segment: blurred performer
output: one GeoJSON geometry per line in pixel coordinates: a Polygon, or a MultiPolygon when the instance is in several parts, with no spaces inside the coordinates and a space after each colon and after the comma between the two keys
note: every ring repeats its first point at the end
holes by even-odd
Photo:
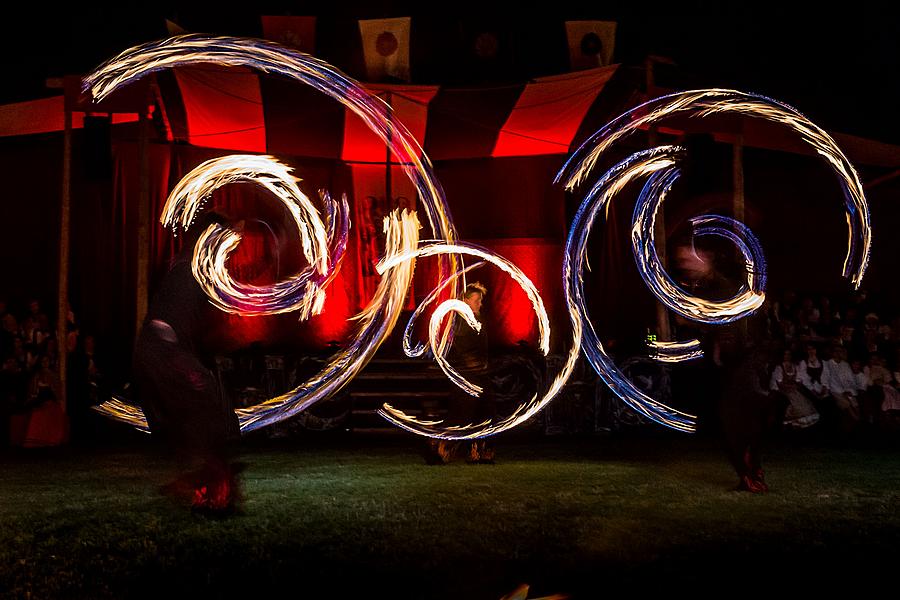
{"type": "Polygon", "coordinates": [[[220,388],[202,348],[203,332],[209,329],[213,309],[205,294],[193,276],[191,264],[194,246],[201,233],[212,224],[226,222],[221,214],[210,212],[201,215],[188,231],[181,250],[174,258],[169,270],[152,300],[136,344],[133,360],[133,368],[138,397],[154,439],[173,451],[179,464],[187,472],[166,487],[165,491],[174,495],[190,497],[193,509],[210,514],[226,514],[234,509],[240,494],[236,469],[228,460],[228,445],[239,437],[239,427],[235,413],[220,388]]]}
{"type": "MultiPolygon", "coordinates": [[[[679,331],[679,339],[686,339],[693,335],[703,340],[705,360],[692,368],[694,372],[684,383],[698,390],[705,406],[698,406],[699,421],[697,429],[705,429],[714,422],[718,422],[726,453],[739,478],[738,490],[759,493],[768,491],[761,463],[762,442],[765,432],[772,425],[775,413],[773,400],[768,393],[768,349],[764,343],[749,344],[742,322],[706,327],[693,327],[694,331],[679,331]]],[[[696,247],[692,244],[678,247],[673,257],[682,277],[682,285],[694,295],[711,300],[723,300],[733,293],[737,286],[726,278],[716,266],[716,257],[714,252],[696,247]]]]}
{"type": "MultiPolygon", "coordinates": [[[[488,339],[485,324],[481,317],[481,309],[488,289],[481,284],[476,282],[468,285],[463,294],[463,300],[472,310],[475,316],[483,325],[480,332],[473,329],[461,318],[457,318],[452,347],[447,358],[461,375],[471,382],[483,388],[481,396],[473,397],[455,385],[450,397],[446,424],[451,425],[465,425],[483,422],[494,417],[495,407],[493,400],[490,396],[488,373],[488,339]]],[[[493,464],[496,452],[485,437],[465,444],[453,441],[442,440],[431,446],[431,451],[427,461],[431,464],[444,464],[450,461],[464,449],[467,462],[474,464],[493,464]]]]}
{"type": "MultiPolygon", "coordinates": [[[[739,478],[736,490],[762,494],[768,490],[761,464],[762,444],[765,433],[772,426],[776,413],[775,401],[763,384],[768,381],[768,370],[769,352],[766,346],[748,346],[738,341],[733,348],[728,348],[724,345],[719,349],[723,362],[723,384],[719,404],[719,416],[727,455],[739,478]]],[[[733,337],[726,334],[723,339],[733,337]]]]}
{"type": "MultiPolygon", "coordinates": [[[[704,349],[704,359],[686,362],[673,369],[673,396],[689,410],[698,416],[698,432],[707,433],[714,431],[717,420],[716,406],[721,392],[722,376],[722,367],[716,336],[724,334],[717,325],[707,326],[675,315],[675,339],[687,340],[693,338],[700,339],[704,349]]],[[[731,284],[717,271],[715,252],[692,241],[675,246],[672,258],[681,287],[690,294],[710,300],[721,300],[727,298],[731,284]]]]}

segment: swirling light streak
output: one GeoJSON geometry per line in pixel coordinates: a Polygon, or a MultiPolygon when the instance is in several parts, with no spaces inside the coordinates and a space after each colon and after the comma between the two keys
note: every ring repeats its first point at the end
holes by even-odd
{"type": "Polygon", "coordinates": [[[143,433],[150,434],[150,429],[142,409],[130,400],[114,395],[99,405],[92,407],[94,411],[108,418],[122,422],[132,426],[143,433]]]}
{"type": "MultiPolygon", "coordinates": [[[[189,34],[147,43],[128,49],[101,66],[83,80],[83,89],[99,101],[123,86],[156,71],[205,63],[256,69],[267,74],[285,77],[309,85],[335,99],[356,114],[386,144],[416,188],[434,237],[452,243],[456,235],[442,188],[433,173],[430,163],[416,140],[402,123],[394,120],[391,107],[328,63],[311,56],[266,40],[194,34],[189,34]]],[[[439,264],[441,278],[448,265],[451,274],[456,271],[455,256],[439,264]]]]}
{"type": "MultiPolygon", "coordinates": [[[[242,431],[250,431],[279,421],[294,415],[337,392],[365,366],[375,353],[383,340],[395,326],[404,305],[415,264],[414,260],[398,262],[385,269],[372,300],[356,318],[360,324],[357,334],[347,348],[334,355],[321,372],[294,390],[254,406],[236,410],[242,431]]],[[[418,232],[420,225],[414,211],[396,211],[384,219],[386,257],[406,254],[413,251],[418,244],[418,232]]]]}
{"type": "MultiPolygon", "coordinates": [[[[412,212],[394,213],[385,219],[386,251],[377,269],[383,277],[370,304],[356,317],[360,331],[348,348],[335,355],[321,372],[291,392],[237,412],[242,430],[252,430],[296,414],[340,389],[366,364],[398,320],[417,257],[439,255],[440,284],[427,301],[433,302],[442,287],[450,286],[453,297],[461,274],[456,267],[457,256],[472,255],[501,268],[524,288],[538,316],[541,351],[549,350],[549,321],[535,287],[513,264],[476,247],[455,243],[455,234],[442,192],[419,145],[402,125],[393,121],[389,106],[322,61],[262,40],[189,35],[170,38],[129,49],[86,78],[84,86],[98,101],[127,83],[157,70],[206,62],[247,67],[307,83],[341,102],[366,122],[396,156],[418,191],[436,242],[418,247],[418,220],[412,212]]],[[[537,394],[502,420],[448,427],[437,421],[420,421],[386,404],[379,413],[394,424],[417,434],[447,439],[470,439],[498,433],[529,419],[559,393],[574,369],[583,342],[589,360],[606,384],[643,415],[675,429],[693,431],[695,418],[650,399],[623,377],[606,354],[586,313],[582,278],[588,236],[599,210],[608,208],[611,198],[636,177],[652,176],[646,189],[643,226],[655,219],[656,208],[676,175],[674,158],[663,148],[633,155],[606,173],[584,199],[567,240],[563,275],[574,338],[562,371],[539,400],[537,394]]],[[[667,116],[688,112],[701,116],[724,112],[747,114],[782,123],[799,133],[836,171],[844,193],[850,240],[843,273],[858,288],[868,260],[871,242],[868,209],[857,174],[829,136],[791,107],[763,97],[727,90],[700,90],[653,100],[617,118],[590,138],[567,162],[556,178],[571,189],[585,179],[602,152],[620,138],[667,116]]],[[[320,230],[303,201],[288,193],[302,218],[295,218],[311,273],[306,288],[274,303],[272,288],[249,289],[229,280],[223,264],[240,239],[239,233],[214,227],[207,230],[195,253],[195,277],[205,271],[218,300],[236,310],[243,301],[261,314],[292,305],[308,315],[321,307],[322,298],[309,283],[323,283],[334,270],[343,247],[333,241],[347,238],[336,203],[324,201],[328,224],[320,230]],[[322,252],[322,229],[332,246],[322,252]]],[[[748,293],[764,290],[764,272],[757,273],[753,266],[764,264],[754,251],[752,234],[711,215],[705,222],[695,221],[697,235],[720,235],[740,246],[748,266],[748,293]]],[[[463,310],[452,300],[439,307],[429,326],[429,343],[439,363],[447,346],[452,318],[440,333],[441,322],[447,314],[463,310]]],[[[730,314],[711,314],[722,307],[714,303],[683,311],[701,319],[736,318],[754,309],[742,299],[730,314]]],[[[655,254],[647,253],[643,265],[660,287],[655,293],[662,299],[669,298],[665,271],[654,266],[655,254]]],[[[114,399],[106,409],[146,429],[140,410],[114,399]]],[[[183,227],[194,219],[195,208],[179,212],[183,227]]],[[[694,299],[687,296],[666,302],[678,306],[694,299]]],[[[404,335],[404,350],[423,353],[421,346],[411,350],[404,335]]],[[[406,330],[420,313],[418,309],[406,330]]]]}
{"type": "MultiPolygon", "coordinates": [[[[251,431],[290,417],[337,392],[365,366],[377,350],[380,342],[393,329],[404,304],[415,261],[406,259],[386,268],[372,301],[356,318],[360,322],[357,335],[348,347],[334,355],[320,372],[296,389],[253,406],[236,410],[241,430],[251,431]]],[[[420,225],[414,212],[404,210],[395,212],[384,219],[384,230],[386,237],[386,256],[406,254],[414,250],[418,244],[418,232],[420,225]]],[[[129,424],[143,431],[148,431],[148,425],[141,409],[120,398],[112,398],[94,409],[101,414],[129,424]]]]}
{"type": "Polygon", "coordinates": [[[842,189],[848,226],[848,247],[842,272],[856,289],[860,286],[869,259],[871,247],[871,223],[869,210],[858,174],[832,138],[824,131],[791,106],[764,96],[725,89],[710,89],[681,92],[654,99],[624,113],[600,129],[572,154],[557,176],[556,182],[564,182],[566,189],[572,190],[587,178],[600,156],[616,142],[638,130],[647,128],[656,122],[671,116],[685,114],[701,117],[723,113],[743,114],[781,124],[792,130],[833,168],[842,189]]]}
{"type": "Polygon", "coordinates": [[[381,273],[392,268],[403,262],[423,257],[445,255],[445,254],[474,256],[495,266],[509,275],[522,288],[532,305],[533,310],[538,317],[538,326],[539,348],[545,356],[549,352],[550,338],[550,329],[549,318],[544,307],[543,300],[531,280],[514,264],[486,249],[473,244],[463,243],[452,244],[432,243],[427,243],[414,250],[403,253],[385,256],[376,266],[376,272],[381,273]]]}
{"type": "Polygon", "coordinates": [[[129,83],[156,71],[205,63],[255,69],[267,74],[285,77],[311,86],[335,99],[360,117],[389,148],[416,187],[423,204],[434,237],[451,242],[456,238],[442,190],[419,144],[402,123],[394,120],[390,106],[328,63],[311,56],[266,40],[190,34],[147,43],[128,49],[101,66],[83,80],[83,89],[99,101],[129,83]]]}
{"type": "MultiPolygon", "coordinates": [[[[415,325],[418,319],[428,306],[434,302],[440,293],[450,285],[454,280],[464,276],[469,272],[484,265],[486,261],[479,261],[467,266],[449,277],[435,288],[425,299],[421,301],[407,323],[402,340],[402,346],[405,354],[410,357],[419,357],[423,356],[430,346],[418,342],[413,346],[412,338],[415,325]]],[[[447,343],[452,340],[452,336],[442,335],[440,342],[437,347],[439,351],[443,352],[447,343]]]]}
{"type": "MultiPolygon", "coordinates": [[[[747,281],[732,299],[711,301],[687,293],[667,273],[658,256],[655,240],[655,226],[658,210],[680,173],[672,162],[653,174],[642,189],[635,207],[631,234],[632,250],[639,273],[657,299],[677,313],[694,321],[711,324],[729,323],[755,312],[763,304],[765,297],[765,262],[760,244],[756,238],[746,226],[732,218],[708,215],[691,219],[694,236],[714,235],[728,239],[738,247],[744,257],[747,281]]],[[[672,146],[661,146],[656,149],[656,156],[671,158],[673,162],[683,155],[683,149],[672,146]]]]}
{"type": "MultiPolygon", "coordinates": [[[[701,215],[690,219],[694,235],[699,237],[704,236],[714,236],[721,237],[730,241],[740,250],[744,260],[744,266],[747,277],[747,286],[752,294],[761,297],[760,306],[765,297],[764,292],[767,280],[765,259],[760,242],[747,226],[734,218],[721,215],[701,215]]],[[[752,310],[747,312],[747,316],[759,307],[755,306],[752,310]]]]}
{"type": "Polygon", "coordinates": [[[235,182],[246,181],[257,183],[272,193],[287,208],[298,230],[304,255],[309,265],[295,276],[271,285],[257,286],[234,281],[225,266],[227,259],[242,239],[239,233],[214,224],[202,233],[195,247],[192,267],[195,278],[215,306],[226,312],[247,315],[276,314],[298,310],[301,320],[320,313],[325,297],[324,289],[337,273],[346,247],[349,222],[349,209],[345,197],[340,206],[327,195],[323,195],[324,211],[329,223],[327,227],[309,199],[297,186],[299,179],[291,175],[292,169],[270,156],[232,155],[206,161],[187,174],[172,191],[162,212],[161,223],[168,228],[188,230],[205,200],[219,187],[235,182]]]}
{"type": "MultiPolygon", "coordinates": [[[[668,307],[689,319],[709,323],[727,323],[748,315],[760,307],[764,299],[765,265],[760,245],[747,227],[730,218],[708,215],[691,220],[695,235],[715,235],[731,240],[743,253],[748,280],[733,299],[714,303],[687,294],[668,277],[655,251],[654,228],[657,209],[679,174],[675,166],[681,150],[673,147],[661,147],[635,154],[619,163],[602,176],[585,197],[570,231],[564,266],[567,300],[574,325],[584,323],[585,351],[593,367],[615,393],[633,408],[664,425],[686,431],[694,431],[694,417],[671,409],[654,401],[626,380],[606,354],[587,315],[584,299],[582,275],[587,237],[600,209],[608,210],[609,198],[637,176],[650,176],[636,205],[632,233],[632,247],[640,274],[656,297],[668,307]]],[[[728,112],[754,116],[785,125],[794,131],[832,166],[842,187],[850,240],[842,271],[855,287],[859,286],[869,258],[871,239],[869,211],[858,176],[844,155],[828,135],[793,108],[765,97],[728,90],[701,90],[680,93],[652,100],[616,118],[588,139],[567,161],[555,179],[571,190],[585,180],[602,153],[624,137],[669,116],[680,114],[699,117],[728,112]]]]}
{"type": "Polygon", "coordinates": [[[563,269],[563,280],[567,304],[574,332],[581,335],[588,360],[600,377],[619,397],[640,414],[663,425],[681,431],[694,432],[696,417],[672,408],[650,397],[632,383],[618,368],[606,352],[588,315],[584,293],[583,269],[587,259],[587,242],[596,218],[601,211],[605,214],[613,197],[629,184],[641,178],[665,171],[674,165],[671,147],[661,147],[635,153],[614,166],[601,177],[584,198],[571,227],[565,249],[563,269]]]}
{"type": "Polygon", "coordinates": [[[475,316],[470,306],[461,300],[451,299],[440,304],[434,312],[429,323],[429,343],[436,362],[449,379],[456,385],[472,396],[478,396],[483,392],[483,388],[469,381],[458,372],[445,358],[446,353],[439,348],[440,329],[442,320],[450,312],[454,312],[462,316],[466,323],[477,332],[481,332],[482,326],[475,316]]]}
{"type": "Polygon", "coordinates": [[[678,363],[702,358],[704,354],[699,340],[695,339],[683,342],[651,341],[647,343],[648,348],[651,352],[651,357],[658,362],[671,363],[678,363]]]}
{"type": "MultiPolygon", "coordinates": [[[[187,35],[141,45],[127,50],[98,68],[83,81],[83,89],[99,101],[128,83],[159,70],[205,63],[253,68],[268,74],[283,76],[309,85],[334,98],[360,117],[385,143],[416,187],[434,237],[452,244],[456,236],[442,190],[417,142],[402,124],[394,121],[390,106],[323,61],[267,41],[240,38],[187,35]]],[[[358,333],[349,347],[335,354],[322,371],[290,392],[237,412],[242,431],[253,430],[291,416],[338,391],[366,364],[394,326],[401,310],[414,266],[414,259],[387,268],[371,302],[357,315],[358,333]]],[[[405,212],[385,219],[387,245],[386,256],[413,251],[418,244],[419,223],[415,215],[405,212]]],[[[214,247],[212,273],[220,273],[226,249],[237,243],[232,234],[214,229],[207,231],[203,248],[214,247]]],[[[100,412],[145,429],[146,421],[138,411],[124,408],[112,400],[100,407],[100,412]]],[[[441,279],[448,266],[450,275],[456,272],[456,257],[448,254],[438,265],[441,279]]],[[[452,279],[450,294],[456,296],[456,279],[452,279]]],[[[309,305],[312,311],[318,300],[309,305]]]]}
{"type": "MultiPolygon", "coordinates": [[[[559,393],[574,370],[581,348],[581,329],[576,326],[573,332],[573,341],[562,369],[542,396],[535,395],[528,401],[521,404],[506,418],[462,425],[446,425],[441,421],[422,421],[386,403],[378,412],[381,416],[399,427],[416,434],[434,438],[454,440],[473,439],[493,435],[512,428],[526,421],[546,406],[559,393]]],[[[541,298],[533,284],[515,265],[485,249],[469,244],[449,244],[429,243],[407,253],[385,258],[376,268],[381,270],[414,258],[444,254],[453,254],[474,256],[499,268],[511,276],[522,288],[531,301],[538,319],[539,337],[539,347],[545,356],[549,351],[550,328],[549,320],[541,298]]]]}

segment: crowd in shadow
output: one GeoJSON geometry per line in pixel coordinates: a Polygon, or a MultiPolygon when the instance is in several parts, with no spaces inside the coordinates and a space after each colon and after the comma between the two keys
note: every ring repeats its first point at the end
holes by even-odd
{"type": "Polygon", "coordinates": [[[5,299],[0,299],[0,361],[0,445],[19,447],[56,446],[76,438],[80,441],[91,434],[90,406],[99,402],[104,379],[95,336],[89,333],[82,334],[73,312],[69,309],[65,330],[65,339],[60,343],[56,325],[46,312],[38,299],[31,299],[25,307],[10,306],[5,299]],[[67,359],[67,374],[64,392],[59,373],[59,362],[64,351],[67,359]]]}

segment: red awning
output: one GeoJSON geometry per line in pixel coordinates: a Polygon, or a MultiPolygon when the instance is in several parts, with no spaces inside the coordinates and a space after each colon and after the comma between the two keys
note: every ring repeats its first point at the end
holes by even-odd
{"type": "MultiPolygon", "coordinates": [[[[391,105],[398,120],[406,126],[432,159],[528,156],[568,153],[583,119],[618,68],[614,66],[536,80],[531,84],[497,88],[456,90],[429,86],[369,84],[370,90],[391,105]]],[[[188,144],[242,151],[284,153],[299,156],[340,159],[346,162],[386,163],[386,147],[359,118],[333,100],[299,83],[255,75],[239,68],[201,67],[175,71],[181,98],[167,97],[164,102],[182,102],[184,110],[168,110],[168,114],[185,114],[188,144]]]]}
{"type": "MultiPolygon", "coordinates": [[[[427,127],[428,107],[438,90],[437,86],[417,86],[371,85],[368,89],[393,108],[395,119],[404,125],[418,142],[423,146],[427,127]]],[[[356,114],[346,109],[343,133],[343,149],[340,157],[346,162],[362,162],[385,163],[387,158],[386,146],[356,114]]],[[[392,163],[398,160],[396,156],[391,156],[392,163]]]]}
{"type": "MultiPolygon", "coordinates": [[[[15,136],[58,132],[63,130],[65,116],[64,107],[65,101],[63,95],[43,99],[4,105],[0,105],[0,137],[15,136]]],[[[112,124],[134,122],[138,120],[138,115],[134,113],[114,113],[112,117],[112,124]]],[[[73,112],[72,123],[73,128],[83,128],[85,112],[73,112]]]]}
{"type": "Polygon", "coordinates": [[[616,65],[577,73],[539,79],[527,85],[503,126],[492,153],[493,157],[510,156],[524,156],[568,153],[581,122],[605,85],[616,71],[616,65]]]}
{"type": "MultiPolygon", "coordinates": [[[[615,116],[611,111],[624,109],[623,100],[607,102],[619,92],[604,93],[621,70],[616,65],[539,79],[527,84],[465,89],[407,85],[369,85],[369,89],[393,106],[397,118],[411,131],[433,161],[567,154],[600,124],[615,116]]],[[[301,83],[255,73],[246,69],[203,65],[175,70],[169,85],[160,77],[161,96],[174,139],[194,145],[243,152],[265,152],[290,156],[385,164],[386,148],[361,120],[336,101],[301,83]]],[[[700,121],[674,118],[660,125],[661,133],[711,132],[718,141],[787,152],[809,154],[811,150],[785,128],[749,117],[721,116],[700,121]]],[[[63,130],[64,98],[58,97],[0,106],[0,136],[25,135],[63,130]]],[[[854,164],[900,169],[900,147],[837,134],[836,138],[854,164]]],[[[137,115],[113,113],[113,123],[136,121],[137,115]]],[[[74,112],[73,127],[82,127],[83,112],[74,112]]]]}
{"type": "Polygon", "coordinates": [[[203,65],[198,67],[178,68],[175,72],[184,105],[189,143],[193,145],[251,152],[266,152],[266,129],[263,102],[258,75],[248,69],[219,67],[214,65],[203,65]]]}

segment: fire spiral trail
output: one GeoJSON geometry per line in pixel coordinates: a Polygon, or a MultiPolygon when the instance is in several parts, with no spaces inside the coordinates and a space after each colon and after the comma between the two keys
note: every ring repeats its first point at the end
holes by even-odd
{"type": "MultiPolygon", "coordinates": [[[[84,89],[98,101],[131,82],[158,70],[202,63],[247,67],[307,84],[332,97],[354,112],[385,142],[417,189],[433,238],[420,246],[418,217],[410,211],[396,212],[384,219],[385,253],[376,270],[383,276],[370,303],[355,317],[359,328],[349,346],[335,354],[320,372],[288,393],[237,411],[242,431],[252,430],[286,419],[339,391],[366,365],[396,323],[405,301],[417,257],[438,256],[440,283],[412,315],[402,342],[409,356],[423,355],[426,346],[411,344],[413,323],[445,288],[455,298],[458,282],[473,268],[488,263],[506,273],[525,291],[539,320],[539,349],[548,354],[551,325],[538,290],[518,267],[490,251],[457,240],[443,192],[417,142],[403,125],[395,121],[389,106],[325,62],[265,40],[189,35],[141,45],[121,53],[84,79],[84,89]],[[474,257],[478,262],[466,268],[461,257],[474,257]]],[[[391,422],[416,434],[446,439],[470,439],[504,432],[534,415],[557,396],[574,370],[583,343],[589,361],[606,384],[634,409],[662,424],[685,432],[694,430],[695,418],[654,400],[637,389],[616,367],[600,343],[585,305],[583,276],[588,238],[597,216],[628,183],[646,179],[635,209],[631,246],[639,272],[654,295],[670,309],[692,320],[713,324],[730,322],[752,313],[764,302],[765,263],[759,243],[748,228],[728,217],[707,214],[691,220],[695,236],[719,236],[735,244],[744,258],[748,279],[733,299],[712,303],[683,291],[666,273],[656,253],[653,233],[657,211],[679,175],[677,165],[684,151],[671,145],[634,154],[605,173],[587,193],[568,234],[562,272],[573,337],[562,368],[545,390],[524,402],[507,417],[472,424],[448,426],[438,421],[422,421],[386,404],[379,413],[391,422]]],[[[263,186],[286,206],[297,228],[308,267],[292,277],[269,286],[254,286],[233,280],[224,264],[241,240],[241,233],[214,225],[203,232],[193,252],[193,275],[212,302],[222,310],[250,316],[297,311],[302,320],[321,311],[328,284],[338,271],[346,246],[349,224],[346,198],[339,203],[322,194],[324,219],[300,189],[289,168],[268,156],[235,155],[207,161],[188,174],[170,194],[160,222],[186,231],[213,190],[233,182],[248,181],[263,186]]],[[[842,273],[858,288],[867,264],[871,243],[869,212],[857,174],[829,136],[791,107],[764,97],[727,90],[699,90],[658,98],[627,112],[598,131],[571,156],[557,177],[571,191],[587,178],[600,156],[619,139],[674,114],[701,116],[732,112],[774,121],[792,129],[826,161],[838,176],[844,195],[850,239],[842,273]]],[[[437,307],[429,324],[429,347],[439,365],[453,383],[475,396],[483,391],[463,377],[445,359],[451,328],[446,315],[458,314],[477,330],[481,326],[464,303],[449,299],[437,307]]],[[[147,430],[141,409],[116,397],[97,408],[99,412],[147,430]]],[[[676,362],[696,357],[700,351],[696,340],[656,344],[657,359],[676,362]]]]}
{"type": "MultiPolygon", "coordinates": [[[[298,309],[304,317],[321,309],[325,286],[338,267],[346,238],[344,207],[326,200],[326,218],[324,224],[281,165],[265,157],[228,157],[202,165],[172,191],[162,221],[188,228],[202,200],[217,187],[236,180],[254,181],[270,190],[289,207],[300,232],[305,255],[311,259],[308,271],[273,286],[255,287],[232,281],[223,264],[241,238],[236,232],[213,227],[204,233],[194,252],[193,273],[213,303],[223,309],[244,314],[266,314],[298,309]]],[[[404,126],[393,119],[390,107],[333,67],[320,60],[268,41],[241,38],[187,35],[136,46],[110,60],[85,78],[83,87],[97,102],[125,85],[158,70],[204,63],[253,68],[268,74],[286,77],[313,87],[334,98],[359,116],[390,147],[416,188],[434,237],[451,244],[456,237],[441,188],[415,139],[404,126]]],[[[237,410],[242,432],[256,429],[289,417],[338,391],[365,366],[397,321],[412,276],[414,259],[388,267],[371,301],[357,317],[358,329],[354,342],[331,358],[319,373],[290,392],[245,409],[237,410]]],[[[418,246],[419,223],[415,214],[403,211],[385,219],[386,257],[411,251],[418,246]]],[[[99,412],[146,430],[147,423],[140,408],[117,397],[98,407],[99,412]]],[[[451,257],[440,264],[443,270],[457,271],[456,261],[451,257]]]]}
{"type": "MultiPolygon", "coordinates": [[[[589,318],[584,295],[583,269],[586,262],[587,240],[596,218],[625,186],[643,178],[647,178],[636,204],[631,235],[633,252],[640,275],[656,298],[670,309],[691,320],[712,324],[728,323],[750,314],[762,306],[765,291],[765,262],[759,242],[747,227],[731,218],[717,215],[704,215],[690,220],[694,234],[723,237],[736,245],[744,259],[748,279],[733,299],[715,302],[693,296],[677,285],[665,271],[657,255],[653,233],[657,211],[679,174],[677,164],[684,151],[678,147],[662,146],[633,154],[604,173],[585,195],[569,233],[564,260],[564,283],[573,329],[583,331],[586,356],[598,375],[623,401],[643,415],[663,425],[682,431],[695,431],[696,418],[667,406],[646,395],[624,376],[605,351],[589,318]]],[[[621,115],[596,132],[569,159],[555,179],[571,191],[586,180],[600,156],[616,142],[632,133],[673,115],[700,117],[721,113],[738,113],[779,123],[793,130],[832,168],[841,186],[849,232],[848,248],[842,273],[858,289],[868,262],[871,245],[870,214],[858,175],[830,136],[791,107],[766,97],[729,90],[712,89],[683,92],[651,100],[621,115]]],[[[657,345],[657,359],[672,362],[698,357],[699,342],[691,341],[657,345]]]]}

